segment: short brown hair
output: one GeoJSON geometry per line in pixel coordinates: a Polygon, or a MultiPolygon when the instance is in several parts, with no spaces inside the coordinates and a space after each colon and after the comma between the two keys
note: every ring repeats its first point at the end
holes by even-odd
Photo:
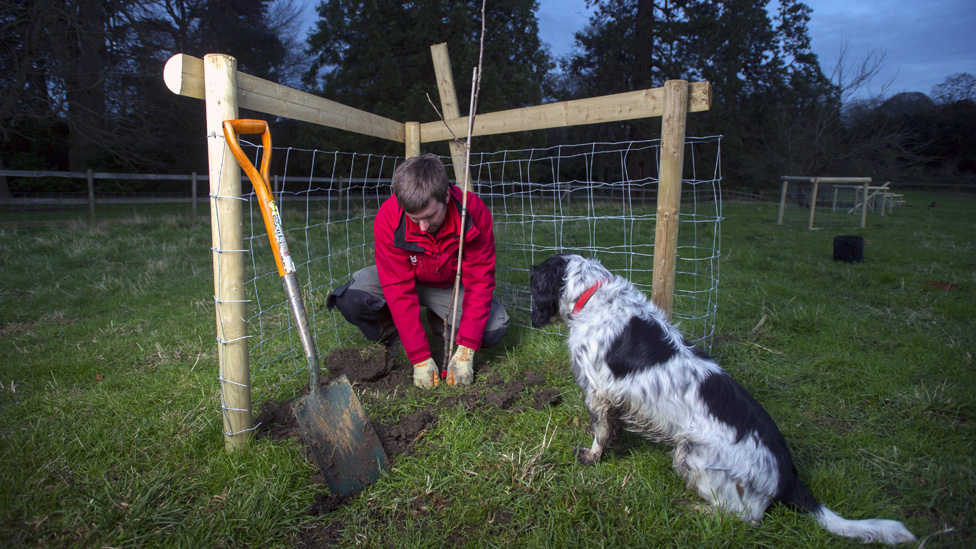
{"type": "Polygon", "coordinates": [[[450,185],[444,165],[437,156],[430,154],[425,154],[406,159],[394,172],[392,180],[392,191],[400,207],[408,213],[418,212],[424,209],[432,199],[443,203],[447,203],[449,194],[450,185]]]}

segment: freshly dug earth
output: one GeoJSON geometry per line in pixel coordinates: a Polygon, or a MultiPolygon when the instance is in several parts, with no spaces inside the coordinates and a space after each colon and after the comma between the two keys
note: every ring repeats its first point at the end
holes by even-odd
{"type": "MultiPolygon", "coordinates": [[[[558,390],[538,388],[545,383],[545,377],[533,371],[523,372],[519,381],[505,381],[491,371],[490,364],[476,369],[476,376],[485,382],[476,382],[467,392],[444,398],[398,420],[368,417],[386,453],[393,463],[399,456],[412,454],[416,445],[435,426],[439,411],[453,409],[459,404],[470,410],[485,406],[516,411],[523,406],[514,404],[522,399],[522,394],[531,391],[530,406],[539,410],[558,403],[560,396],[558,390]]],[[[345,374],[359,394],[365,390],[381,394],[407,390],[413,387],[411,365],[398,354],[389,353],[382,345],[364,348],[339,348],[330,353],[324,365],[330,376],[321,383],[327,384],[333,379],[345,374]]],[[[291,407],[294,398],[286,401],[264,403],[256,420],[258,437],[266,436],[275,440],[295,439],[300,442],[310,463],[314,461],[291,407]]],[[[327,547],[340,541],[343,525],[335,521],[330,526],[305,529],[296,541],[296,545],[303,547],[327,547]]],[[[322,491],[308,509],[309,514],[315,516],[328,514],[345,504],[351,498],[329,495],[321,475],[315,475],[310,482],[321,485],[322,491]]],[[[303,392],[298,398],[308,393],[307,387],[303,392]]]]}

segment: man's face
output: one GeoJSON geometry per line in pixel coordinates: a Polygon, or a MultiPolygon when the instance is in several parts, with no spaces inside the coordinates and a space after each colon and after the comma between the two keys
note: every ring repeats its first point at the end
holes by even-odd
{"type": "Polygon", "coordinates": [[[436,200],[430,200],[425,208],[418,212],[412,213],[406,213],[407,217],[419,226],[422,231],[429,234],[435,234],[439,229],[443,223],[446,216],[447,205],[436,200]]]}

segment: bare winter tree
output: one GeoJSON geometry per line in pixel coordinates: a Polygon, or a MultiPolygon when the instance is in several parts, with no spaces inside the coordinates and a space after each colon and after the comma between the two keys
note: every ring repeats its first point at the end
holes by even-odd
{"type": "Polygon", "coordinates": [[[268,26],[275,32],[283,44],[285,51],[281,64],[278,83],[297,89],[301,88],[302,78],[311,66],[312,56],[305,51],[306,30],[303,6],[295,0],[276,0],[269,5],[267,19],[268,26]]]}
{"type": "Polygon", "coordinates": [[[884,92],[890,88],[891,80],[881,81],[878,94],[863,97],[872,86],[877,84],[878,76],[886,58],[886,52],[873,50],[857,61],[853,58],[846,40],[840,50],[834,66],[828,75],[838,94],[834,98],[812,104],[799,118],[783,113],[773,117],[764,132],[774,138],[767,140],[769,162],[779,164],[773,168],[784,174],[789,173],[808,175],[851,175],[890,178],[922,160],[919,152],[923,145],[910,127],[900,123],[897,117],[882,115],[892,104],[886,102],[884,92]]]}
{"type": "MultiPolygon", "coordinates": [[[[835,64],[829,75],[830,80],[839,88],[841,96],[841,102],[846,104],[855,96],[865,91],[873,84],[878,84],[877,80],[888,54],[882,50],[871,50],[860,60],[852,59],[849,40],[844,39],[838,52],[835,64]]],[[[880,82],[879,92],[870,95],[878,97],[884,96],[890,88],[895,77],[880,82]]]]}
{"type": "Polygon", "coordinates": [[[965,100],[976,101],[976,76],[970,73],[955,73],[946,78],[944,82],[933,87],[931,91],[931,98],[936,102],[942,104],[948,104],[965,100]]]}

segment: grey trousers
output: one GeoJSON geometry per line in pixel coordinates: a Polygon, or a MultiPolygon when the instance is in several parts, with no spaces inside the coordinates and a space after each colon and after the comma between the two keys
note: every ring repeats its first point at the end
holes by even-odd
{"type": "MultiPolygon", "coordinates": [[[[389,342],[396,334],[396,329],[390,312],[383,294],[375,265],[356,271],[349,282],[333,290],[327,298],[326,305],[329,310],[337,307],[346,320],[360,329],[365,337],[372,341],[389,342]]],[[[436,288],[417,284],[416,288],[420,305],[427,309],[427,317],[435,334],[439,335],[443,334],[445,319],[449,319],[451,313],[450,308],[453,288],[436,288]]],[[[509,316],[501,303],[493,299],[491,303],[491,308],[483,336],[482,347],[489,347],[499,342],[505,335],[509,322],[509,316]]],[[[463,298],[463,286],[459,293],[459,301],[457,309],[458,318],[461,318],[463,298]]]]}

